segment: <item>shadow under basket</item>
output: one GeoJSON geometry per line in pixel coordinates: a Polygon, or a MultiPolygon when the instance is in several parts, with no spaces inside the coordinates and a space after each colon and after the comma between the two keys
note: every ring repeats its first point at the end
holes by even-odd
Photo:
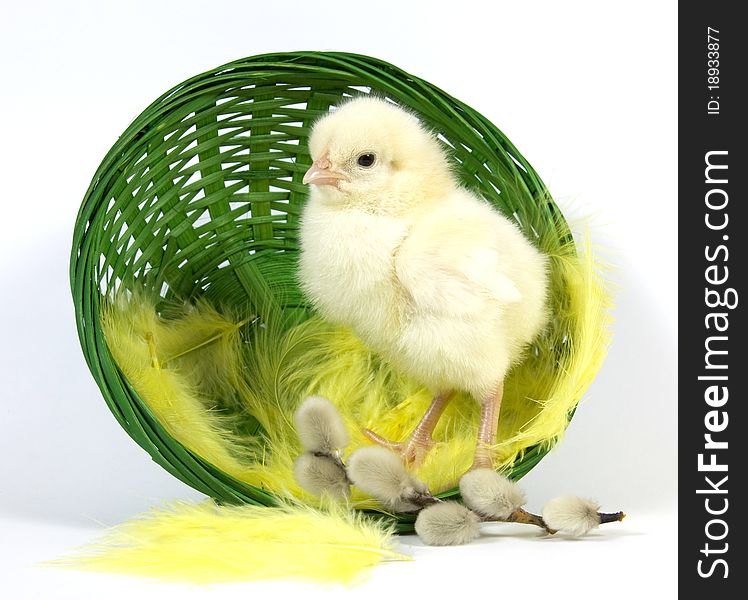
{"type": "MultiPolygon", "coordinates": [[[[187,484],[221,502],[272,505],[277,499],[271,492],[233,477],[176,438],[122,372],[107,345],[101,319],[102,308],[113,295],[144,290],[155,299],[159,318],[169,319],[168,306],[206,301],[244,319],[272,310],[289,329],[314,316],[295,282],[299,217],[308,191],[301,178],[311,163],[306,141],[314,121],[344,99],[368,93],[388,98],[414,112],[438,135],[455,162],[455,170],[464,185],[479,194],[519,225],[528,238],[550,257],[551,323],[527,354],[520,372],[508,380],[506,390],[537,406],[531,423],[544,419],[553,424],[545,438],[526,436],[526,443],[503,468],[510,477],[520,479],[548,452],[565,428],[579,399],[601,365],[607,340],[607,300],[593,263],[578,251],[568,225],[534,170],[501,131],[479,113],[431,84],[382,61],[367,56],[328,52],[298,52],[261,55],[236,61],[184,81],[156,100],[133,121],[102,161],[85,196],[75,225],[70,272],[79,338],[90,370],[121,427],[160,465],[187,484]],[[565,402],[554,402],[540,394],[564,394],[565,402]]],[[[412,532],[413,516],[395,515],[398,531],[412,532]]],[[[531,427],[520,423],[516,428],[517,440],[531,427]]],[[[455,488],[439,495],[456,495],[455,488]]]]}

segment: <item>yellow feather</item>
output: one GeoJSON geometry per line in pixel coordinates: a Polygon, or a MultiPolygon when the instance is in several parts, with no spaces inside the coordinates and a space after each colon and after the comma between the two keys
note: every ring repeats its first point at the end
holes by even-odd
{"type": "MultiPolygon", "coordinates": [[[[261,319],[241,312],[218,311],[203,300],[193,305],[170,305],[141,291],[122,292],[105,304],[101,320],[108,346],[125,377],[171,435],[188,448],[234,478],[276,494],[283,504],[279,507],[217,507],[210,502],[199,506],[177,503],[117,527],[98,544],[64,563],[92,569],[133,573],[161,578],[205,582],[293,576],[324,581],[352,581],[362,570],[384,558],[394,558],[390,530],[345,507],[333,505],[303,491],[294,480],[292,466],[301,451],[292,416],[301,399],[313,394],[327,396],[338,408],[352,436],[344,455],[367,443],[361,431],[365,426],[390,439],[405,439],[431,402],[427,391],[399,375],[369,351],[351,331],[312,318],[289,330],[272,311],[261,319]]],[[[496,468],[509,467],[535,444],[552,445],[563,435],[570,413],[598,371],[607,350],[610,299],[587,239],[580,254],[573,242],[548,231],[537,241],[551,259],[551,325],[508,376],[501,413],[496,468]]],[[[416,474],[436,493],[453,488],[472,462],[478,418],[478,403],[461,394],[449,406],[433,435],[438,443],[416,474]]],[[[350,508],[379,508],[377,503],[354,488],[350,508]]]]}
{"type": "MultiPolygon", "coordinates": [[[[304,397],[313,394],[327,396],[338,408],[352,436],[347,453],[368,442],[361,432],[366,427],[390,439],[405,439],[428,407],[429,394],[415,383],[402,377],[371,353],[349,329],[334,327],[315,317],[286,331],[272,313],[263,320],[221,314],[203,300],[194,306],[170,309],[171,319],[159,317],[154,299],[137,292],[126,300],[122,294],[103,311],[102,323],[110,350],[125,376],[171,434],[184,445],[235,478],[278,495],[316,503],[293,479],[292,465],[301,450],[293,425],[293,412],[304,397]],[[259,435],[251,437],[237,434],[251,417],[259,426],[259,435]]],[[[549,254],[552,265],[554,318],[550,327],[507,378],[500,420],[496,468],[510,467],[532,445],[553,445],[565,431],[569,415],[596,374],[604,358],[608,341],[609,297],[586,240],[585,251],[577,255],[573,242],[558,244],[549,254]]],[[[434,434],[438,444],[417,473],[435,493],[451,489],[471,463],[478,420],[478,404],[463,394],[449,406],[434,434]]],[[[353,503],[358,508],[377,508],[376,503],[354,490],[353,503]]]]}
{"type": "MultiPolygon", "coordinates": [[[[127,379],[171,435],[206,460],[238,479],[245,478],[246,464],[239,458],[247,452],[232,432],[227,418],[215,409],[220,398],[210,396],[196,384],[196,380],[206,379],[202,376],[203,369],[195,367],[199,359],[214,360],[219,356],[225,360],[228,368],[238,357],[235,349],[227,353],[223,343],[198,348],[201,342],[222,332],[225,339],[235,337],[236,325],[222,317],[206,304],[202,303],[184,313],[181,319],[165,320],[157,315],[154,300],[142,293],[128,295],[122,294],[103,308],[101,322],[110,352],[127,379]],[[193,347],[197,352],[185,369],[184,361],[188,358],[183,352],[193,347]]],[[[220,386],[211,379],[205,387],[214,391],[220,386]]]]}
{"type": "Polygon", "coordinates": [[[329,583],[337,582],[350,584],[356,582],[368,568],[386,560],[411,560],[408,556],[396,552],[393,531],[358,514],[332,504],[321,510],[298,504],[284,504],[278,507],[238,506],[218,506],[209,501],[200,504],[174,502],[162,508],[156,508],[111,529],[99,540],[67,557],[52,561],[48,565],[137,575],[163,580],[211,583],[277,578],[294,578],[329,583]]]}

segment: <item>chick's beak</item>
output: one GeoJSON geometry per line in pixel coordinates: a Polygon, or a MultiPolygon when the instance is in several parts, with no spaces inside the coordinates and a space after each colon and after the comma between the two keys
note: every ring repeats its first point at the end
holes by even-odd
{"type": "Polygon", "coordinates": [[[336,172],[331,169],[332,164],[327,153],[325,153],[318,158],[306,172],[303,178],[303,184],[326,185],[332,185],[337,187],[340,181],[349,179],[346,176],[336,172]]]}

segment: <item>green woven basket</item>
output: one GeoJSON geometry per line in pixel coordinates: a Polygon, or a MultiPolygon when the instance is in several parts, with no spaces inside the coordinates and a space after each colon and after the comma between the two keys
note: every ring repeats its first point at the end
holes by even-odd
{"type": "MultiPolygon", "coordinates": [[[[78,332],[87,363],[109,406],[123,428],[160,465],[192,487],[220,501],[273,504],[272,495],[231,478],[172,438],[121,374],[107,349],[99,320],[99,304],[107,293],[118,286],[145,285],[167,299],[206,297],[230,305],[277,306],[295,321],[311,314],[294,279],[299,214],[308,192],[301,179],[311,162],[307,150],[307,138],[313,121],[347,96],[370,93],[386,96],[418,113],[450,148],[463,182],[521,224],[529,237],[537,223],[570,236],[565,222],[537,174],[506,137],[483,116],[431,84],[382,61],[367,56],[327,52],[298,52],[262,55],[235,61],[187,80],[158,98],[128,127],[100,164],[86,194],[75,225],[70,271],[78,332]]],[[[533,447],[514,467],[512,476],[520,478],[540,460],[548,448],[533,447]]],[[[401,531],[412,530],[412,517],[402,516],[399,525],[401,531]]]]}

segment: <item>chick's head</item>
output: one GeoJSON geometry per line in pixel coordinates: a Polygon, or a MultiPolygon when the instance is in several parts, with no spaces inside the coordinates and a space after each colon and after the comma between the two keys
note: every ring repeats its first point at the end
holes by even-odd
{"type": "Polygon", "coordinates": [[[309,139],[309,151],[314,162],[304,177],[304,183],[312,185],[311,193],[325,203],[360,207],[374,212],[395,213],[404,211],[448,193],[454,184],[449,162],[440,144],[414,115],[394,104],[378,98],[360,97],[347,102],[318,121],[314,126],[309,139]]]}

